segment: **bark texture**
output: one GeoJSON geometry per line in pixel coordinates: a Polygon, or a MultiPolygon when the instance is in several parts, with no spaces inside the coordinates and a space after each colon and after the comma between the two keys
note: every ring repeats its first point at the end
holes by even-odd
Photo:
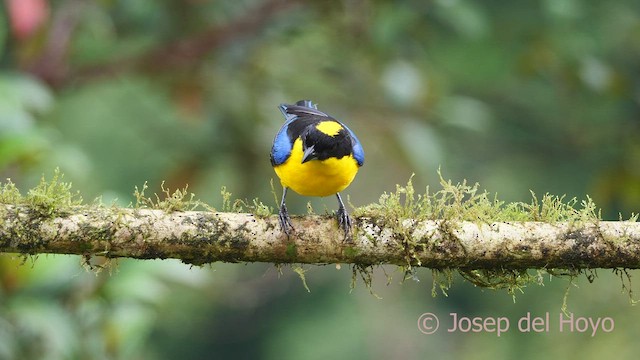
{"type": "Polygon", "coordinates": [[[593,268],[640,268],[640,223],[630,222],[547,223],[537,222],[504,222],[492,224],[443,220],[388,219],[360,217],[354,220],[354,236],[346,240],[333,218],[325,216],[294,217],[292,221],[296,230],[289,238],[280,231],[277,217],[260,218],[250,214],[194,211],[168,213],[161,210],[82,206],[46,217],[29,206],[0,205],[0,252],[35,254],[40,253],[75,254],[88,256],[125,257],[141,259],[174,258],[196,265],[219,261],[236,262],[306,263],[312,264],[349,263],[363,265],[386,264],[407,265],[437,268],[483,269],[563,268],[568,269],[593,268]]]}

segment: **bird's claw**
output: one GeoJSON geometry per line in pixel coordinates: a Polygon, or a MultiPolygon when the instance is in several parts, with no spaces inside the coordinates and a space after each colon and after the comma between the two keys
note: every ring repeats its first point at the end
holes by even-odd
{"type": "Polygon", "coordinates": [[[349,238],[351,236],[352,228],[352,222],[350,217],[344,207],[340,207],[337,212],[337,218],[339,227],[344,231],[345,235],[345,239],[349,238]]]}
{"type": "Polygon", "coordinates": [[[290,235],[291,231],[294,230],[290,217],[287,210],[286,206],[283,204],[280,208],[278,215],[281,229],[287,236],[290,235]]]}

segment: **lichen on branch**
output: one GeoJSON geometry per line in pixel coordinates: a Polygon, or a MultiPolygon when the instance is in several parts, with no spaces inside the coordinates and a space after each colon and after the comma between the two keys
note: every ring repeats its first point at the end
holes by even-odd
{"type": "Polygon", "coordinates": [[[269,207],[258,201],[230,201],[230,194],[223,189],[224,212],[220,212],[198,201],[185,189],[172,193],[163,187],[163,195],[149,198],[144,195],[145,186],[135,191],[136,203],[124,208],[95,203],[87,206],[57,171],[51,181],[43,181],[23,197],[11,181],[0,184],[0,252],[31,254],[48,253],[145,259],[172,258],[198,265],[214,262],[265,262],[279,264],[352,264],[355,270],[386,264],[401,266],[409,275],[416,267],[426,267],[445,272],[455,270],[461,273],[464,279],[482,287],[520,287],[524,280],[532,281],[526,269],[571,273],[595,268],[640,269],[640,225],[633,216],[629,221],[601,222],[598,210],[590,198],[580,202],[546,194],[539,200],[534,194],[530,203],[505,203],[480,190],[478,185],[454,184],[441,178],[441,190],[417,195],[410,180],[406,186],[398,186],[395,192],[383,194],[377,203],[353,210],[355,231],[347,240],[330,215],[311,215],[292,217],[295,232],[289,236],[280,231],[277,216],[268,214],[269,207]],[[255,213],[240,212],[249,209],[255,213]]]}

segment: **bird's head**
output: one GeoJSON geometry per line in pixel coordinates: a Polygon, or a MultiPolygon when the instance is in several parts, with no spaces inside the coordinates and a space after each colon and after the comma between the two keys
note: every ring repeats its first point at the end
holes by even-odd
{"type": "Polygon", "coordinates": [[[313,160],[325,160],[329,158],[340,158],[352,154],[352,140],[347,130],[338,122],[332,119],[327,119],[314,124],[310,124],[301,135],[303,155],[302,162],[303,163],[313,160]]]}

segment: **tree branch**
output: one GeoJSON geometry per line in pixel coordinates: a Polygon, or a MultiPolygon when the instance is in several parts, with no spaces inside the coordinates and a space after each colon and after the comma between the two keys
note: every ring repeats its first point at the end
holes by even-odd
{"type": "Polygon", "coordinates": [[[197,33],[187,35],[167,44],[161,44],[143,53],[130,57],[115,60],[108,63],[78,69],[71,80],[84,79],[119,73],[127,70],[136,69],[159,72],[181,68],[190,68],[202,61],[210,53],[227,44],[247,36],[256,36],[276,17],[282,13],[301,4],[296,0],[265,0],[249,10],[241,16],[227,23],[220,25],[214,25],[197,33]]]}
{"type": "Polygon", "coordinates": [[[148,71],[161,72],[178,68],[190,68],[202,61],[208,54],[225,45],[244,37],[257,35],[277,16],[301,4],[298,0],[265,0],[248,9],[245,13],[224,24],[213,25],[193,34],[187,34],[169,43],[163,43],[145,52],[128,57],[115,59],[104,63],[72,69],[67,60],[72,35],[84,13],[86,3],[82,0],[65,0],[55,13],[41,54],[23,66],[30,72],[55,87],[60,88],[69,82],[84,81],[97,77],[110,76],[134,69],[148,71]]]}
{"type": "Polygon", "coordinates": [[[244,213],[221,213],[201,211],[167,212],[161,210],[90,206],[76,206],[63,213],[46,216],[29,205],[0,205],[0,252],[33,254],[44,253],[94,255],[143,259],[175,258],[187,263],[202,264],[219,261],[234,262],[307,263],[311,264],[346,263],[361,265],[389,264],[419,266],[435,268],[486,269],[562,268],[567,269],[598,268],[640,268],[640,223],[632,222],[504,222],[489,224],[484,223],[359,217],[355,220],[356,230],[352,239],[345,240],[334,219],[327,216],[294,217],[293,222],[296,231],[289,239],[279,229],[277,216],[264,218],[244,213]]]}

